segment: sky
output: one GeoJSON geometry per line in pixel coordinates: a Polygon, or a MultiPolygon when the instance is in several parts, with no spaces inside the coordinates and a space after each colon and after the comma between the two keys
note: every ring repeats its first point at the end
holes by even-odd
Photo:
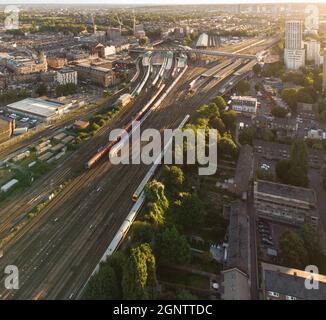
{"type": "Polygon", "coordinates": [[[43,4],[50,3],[57,4],[61,3],[68,4],[112,4],[116,5],[135,4],[161,5],[172,4],[222,4],[226,3],[230,4],[245,3],[325,3],[325,0],[316,0],[312,1],[306,0],[282,0],[220,0],[0,0],[0,4],[38,4],[43,4]]]}

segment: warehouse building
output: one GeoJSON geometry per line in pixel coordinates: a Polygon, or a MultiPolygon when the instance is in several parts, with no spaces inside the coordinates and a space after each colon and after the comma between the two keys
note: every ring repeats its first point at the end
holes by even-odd
{"type": "Polygon", "coordinates": [[[26,117],[36,119],[43,122],[47,122],[56,118],[60,117],[69,106],[61,102],[39,99],[32,98],[28,98],[23,100],[7,105],[7,111],[16,114],[22,117],[26,117]]]}

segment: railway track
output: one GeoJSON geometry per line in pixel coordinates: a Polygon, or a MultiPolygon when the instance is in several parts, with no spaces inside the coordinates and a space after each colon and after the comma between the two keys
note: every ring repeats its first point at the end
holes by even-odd
{"type": "MultiPolygon", "coordinates": [[[[0,269],[7,264],[17,265],[20,271],[21,289],[14,292],[9,292],[0,288],[1,299],[33,299],[74,299],[100,258],[133,205],[132,196],[138,185],[148,170],[148,165],[138,165],[136,171],[134,165],[123,165],[113,166],[107,161],[101,161],[92,170],[77,177],[68,188],[46,207],[44,213],[36,217],[10,244],[6,253],[0,262],[0,269]]],[[[215,86],[205,94],[201,94],[192,97],[188,97],[188,86],[190,81],[196,74],[195,69],[190,68],[160,106],[148,117],[141,130],[151,127],[160,130],[164,128],[173,128],[183,119],[186,114],[190,114],[216,94],[215,86]]]]}

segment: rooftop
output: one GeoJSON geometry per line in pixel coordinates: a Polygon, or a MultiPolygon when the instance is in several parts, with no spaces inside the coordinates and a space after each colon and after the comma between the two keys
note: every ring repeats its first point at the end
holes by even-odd
{"type": "Polygon", "coordinates": [[[311,273],[302,270],[264,263],[262,263],[263,276],[264,282],[265,290],[270,291],[276,292],[280,294],[289,296],[294,297],[298,299],[311,300],[324,300],[326,296],[326,276],[322,275],[318,275],[319,286],[319,290],[310,290],[306,289],[305,284],[305,280],[310,277],[311,277],[311,273]]]}
{"type": "Polygon", "coordinates": [[[32,98],[28,98],[8,105],[7,107],[13,110],[30,113],[33,114],[43,117],[50,117],[56,114],[58,110],[64,106],[64,104],[58,102],[39,99],[32,98]]]}
{"type": "Polygon", "coordinates": [[[233,185],[231,189],[236,192],[244,192],[248,190],[248,186],[250,181],[252,178],[253,174],[254,158],[253,149],[251,146],[247,145],[243,145],[242,147],[241,145],[239,157],[236,168],[234,185],[233,185]]]}
{"type": "Polygon", "coordinates": [[[226,266],[228,268],[237,268],[249,275],[249,245],[250,247],[249,238],[249,220],[245,203],[240,201],[236,201],[231,204],[230,216],[229,229],[228,250],[226,266]]]}
{"type": "Polygon", "coordinates": [[[232,96],[231,99],[234,100],[238,100],[249,101],[256,102],[257,100],[258,99],[251,96],[232,96]]]}
{"type": "Polygon", "coordinates": [[[85,68],[95,70],[100,72],[111,73],[111,70],[106,68],[101,67],[93,65],[85,64],[77,64],[76,67],[85,68]]]}
{"type": "Polygon", "coordinates": [[[305,202],[311,205],[316,205],[316,197],[315,192],[311,189],[304,188],[287,185],[283,184],[260,180],[257,180],[257,191],[260,193],[269,194],[269,195],[277,197],[290,198],[298,201],[305,202]]]}

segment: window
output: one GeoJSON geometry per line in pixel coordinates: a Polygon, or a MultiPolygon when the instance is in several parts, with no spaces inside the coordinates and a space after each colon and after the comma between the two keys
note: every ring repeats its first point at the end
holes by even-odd
{"type": "Polygon", "coordinates": [[[268,295],[269,295],[273,297],[279,297],[279,293],[271,291],[268,291],[268,295]]]}

